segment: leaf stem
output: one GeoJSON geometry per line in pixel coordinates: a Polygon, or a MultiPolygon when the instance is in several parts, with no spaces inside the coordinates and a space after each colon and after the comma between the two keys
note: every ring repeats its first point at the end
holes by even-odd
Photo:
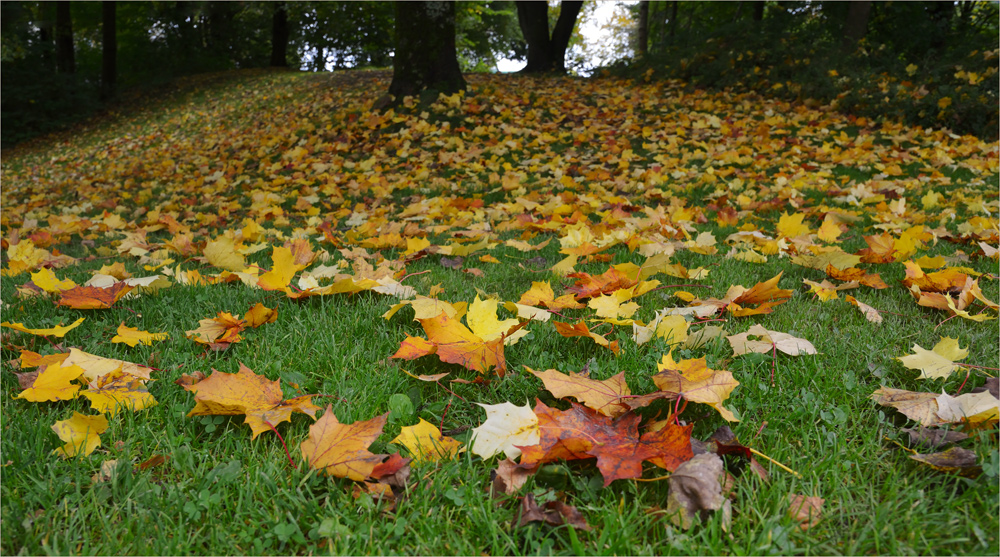
{"type": "Polygon", "coordinates": [[[295,464],[291,456],[285,441],[273,424],[266,420],[262,421],[277,435],[286,453],[289,463],[291,467],[297,470],[298,468],[295,464]]]}
{"type": "Polygon", "coordinates": [[[802,476],[797,472],[791,469],[785,465],[752,448],[748,447],[749,450],[754,454],[769,461],[787,472],[791,473],[798,478],[802,478],[802,476]]]}

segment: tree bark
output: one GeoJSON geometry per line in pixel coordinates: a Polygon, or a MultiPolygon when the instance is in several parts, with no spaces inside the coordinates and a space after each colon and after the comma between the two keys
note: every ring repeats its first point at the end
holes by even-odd
{"type": "Polygon", "coordinates": [[[650,7],[649,0],[641,0],[639,5],[637,39],[636,52],[638,58],[645,58],[648,54],[649,32],[649,21],[650,7]]]}
{"type": "Polygon", "coordinates": [[[866,34],[871,7],[871,0],[856,0],[849,2],[848,12],[844,28],[844,33],[842,46],[845,52],[849,52],[853,50],[856,45],[866,34]]]}
{"type": "Polygon", "coordinates": [[[399,101],[405,96],[414,96],[427,89],[450,94],[465,89],[466,84],[458,63],[455,39],[455,3],[448,1],[402,1],[394,3],[396,46],[393,61],[393,78],[388,92],[399,101]]]}
{"type": "Polygon", "coordinates": [[[565,74],[565,55],[577,17],[584,2],[563,0],[560,4],[560,13],[550,37],[548,29],[548,4],[544,1],[518,0],[516,4],[519,24],[528,47],[528,62],[522,72],[529,73],[554,71],[565,74]]]}
{"type": "Polygon", "coordinates": [[[753,8],[752,17],[753,21],[757,22],[761,22],[763,19],[765,6],[765,2],[762,0],[755,0],[753,8]]]}
{"type": "Polygon", "coordinates": [[[56,66],[59,73],[71,74],[75,73],[75,60],[72,21],[69,1],[60,1],[56,3],[56,23],[55,28],[56,50],[56,66]]]}
{"type": "Polygon", "coordinates": [[[669,44],[672,45],[674,44],[676,36],[678,12],[678,0],[673,0],[671,4],[671,9],[669,35],[669,44]]]}
{"type": "Polygon", "coordinates": [[[101,87],[101,100],[106,101],[115,96],[117,81],[117,48],[116,25],[116,1],[103,1],[102,6],[102,64],[101,87]]]}
{"type": "Polygon", "coordinates": [[[272,48],[270,64],[273,67],[288,67],[286,52],[289,39],[289,32],[286,2],[276,2],[274,5],[274,11],[272,17],[272,48]]]}

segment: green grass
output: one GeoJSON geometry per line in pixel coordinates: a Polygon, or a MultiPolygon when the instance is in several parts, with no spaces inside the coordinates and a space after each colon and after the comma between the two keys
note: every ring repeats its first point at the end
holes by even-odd
{"type": "MultiPolygon", "coordinates": [[[[998,551],[998,457],[996,424],[960,444],[976,452],[985,473],[971,480],[918,465],[892,442],[911,421],[867,398],[880,386],[955,394],[966,375],[924,382],[894,359],[950,335],[971,351],[963,363],[998,368],[997,321],[976,323],[919,307],[901,284],[903,264],[862,265],[883,277],[890,289],[847,292],[886,313],[878,328],[843,300],[821,303],[802,287],[802,278],[819,281],[826,275],[772,255],[764,265],[724,258],[734,227],[719,227],[704,199],[725,184],[702,181],[707,168],[734,168],[750,184],[740,192],[778,204],[740,218],[772,236],[780,213],[797,210],[774,176],[799,179],[808,226],[815,231],[828,207],[859,210],[862,220],[845,233],[844,251],[866,247],[862,236],[880,233],[878,211],[839,204],[824,190],[873,180],[879,160],[860,150],[833,163],[815,150],[831,137],[805,142],[805,156],[788,146],[752,146],[763,158],[748,164],[716,165],[702,154],[729,140],[675,121],[685,110],[753,117],[762,109],[785,118],[795,107],[783,104],[736,106],[723,96],[673,96],[673,89],[606,80],[537,82],[472,76],[473,89],[459,109],[442,104],[390,121],[365,122],[373,90],[385,90],[385,77],[334,78],[262,73],[200,86],[187,101],[152,106],[67,142],[4,154],[2,237],[8,243],[29,218],[44,222],[67,207],[81,206],[81,215],[98,221],[106,208],[138,224],[137,204],[173,212],[203,241],[256,217],[267,229],[308,229],[313,248],[343,259],[333,246],[296,205],[299,195],[313,195],[339,241],[345,241],[349,211],[361,202],[372,219],[384,208],[389,218],[420,200],[487,199],[494,212],[455,207],[418,224],[436,245],[451,239],[430,226],[450,223],[460,230],[486,220],[495,228],[510,219],[501,209],[536,190],[589,212],[590,226],[600,226],[603,203],[669,207],[675,197],[703,210],[707,221],[692,223],[693,236],[711,231],[720,243],[717,256],[678,249],[673,261],[712,271],[703,288],[683,287],[700,297],[722,297],[731,284],[749,286],[783,272],[780,286],[796,292],[771,314],[717,322],[733,335],[756,324],[809,339],[821,353],[814,356],[735,356],[723,339],[696,349],[674,348],[674,358],[706,357],[710,368],[730,370],[740,383],[726,403],[741,419],[730,425],[741,441],[802,474],[800,478],[765,463],[772,480],[765,484],[734,459],[733,522],[725,526],[720,512],[685,532],[665,519],[667,482],[616,481],[606,489],[592,460],[549,464],[523,488],[541,501],[560,499],[580,509],[593,531],[517,525],[518,497],[491,499],[486,491],[496,462],[465,454],[450,462],[414,466],[407,495],[391,509],[365,495],[356,496],[354,483],[308,472],[297,451],[312,422],[301,414],[278,427],[298,468],[290,466],[280,440],[269,431],[254,440],[242,417],[188,417],[194,396],[173,383],[183,373],[237,370],[239,362],[270,379],[281,379],[287,396],[318,392],[343,424],[380,416],[405,394],[414,409],[392,414],[372,453],[405,452],[390,441],[419,417],[450,430],[481,425],[485,414],[475,403],[541,401],[562,407],[524,367],[590,372],[598,380],[624,371],[634,392],[650,392],[657,361],[671,348],[661,339],[636,347],[628,327],[599,328],[622,345],[620,357],[586,339],[560,337],[550,324],[531,323],[531,334],[506,350],[510,375],[484,384],[449,383],[455,394],[407,375],[442,373],[473,380],[475,373],[428,356],[411,362],[389,359],[406,335],[424,336],[408,308],[388,320],[379,317],[398,300],[373,293],[289,301],[284,295],[234,284],[196,287],[177,285],[96,311],[68,310],[45,298],[17,295],[29,274],[0,277],[3,319],[40,328],[87,318],[55,346],[3,328],[1,546],[4,554],[994,554],[998,551]],[[87,399],[37,404],[13,398],[19,389],[10,364],[23,348],[47,354],[66,347],[158,367],[149,386],[158,406],[113,417],[97,452],[67,461],[50,454],[60,443],[49,426],[76,411],[91,415],[87,399]],[[257,302],[279,309],[277,322],[243,332],[245,339],[224,352],[207,354],[183,333],[221,310],[242,315],[257,302]],[[271,167],[302,140],[318,137],[335,146],[338,137],[349,138],[349,148],[310,154],[336,168],[334,179],[311,167],[271,167]],[[825,498],[822,522],[805,531],[787,516],[790,492],[825,498]],[[171,334],[166,342],[132,348],[108,342],[120,324],[171,334]],[[276,226],[252,207],[254,190],[279,192],[288,225],[276,226]],[[600,106],[588,129],[531,117],[533,105],[558,115],[600,106]],[[643,146],[642,126],[687,132],[676,148],[643,146]],[[558,171],[595,172],[574,192],[560,187],[545,147],[562,157],[558,171]],[[525,173],[524,191],[505,191],[489,173],[505,174],[504,162],[525,173]],[[448,139],[462,134],[465,147],[521,144],[468,157],[448,139]],[[631,172],[658,164],[669,169],[640,189],[631,172]],[[624,170],[616,162],[623,138],[642,156],[624,170]],[[828,164],[832,176],[848,175],[848,185],[799,168],[807,162],[828,164]],[[407,128],[420,119],[451,124],[416,137],[407,128]],[[217,170],[232,171],[228,189],[198,182],[217,170]],[[120,463],[111,481],[90,480],[108,459],[120,463]],[[133,467],[158,454],[169,459],[145,471],[133,467]],[[84,181],[99,178],[119,187],[104,190],[84,181]],[[371,173],[347,165],[377,159],[371,173]],[[167,173],[154,168],[167,157],[177,164],[167,173]]],[[[956,235],[978,195],[995,227],[997,215],[996,145],[937,138],[958,166],[931,161],[935,146],[915,135],[917,163],[872,188],[903,187],[912,220],[956,235]],[[941,212],[919,209],[927,187],[946,194],[941,212]]],[[[483,278],[442,267],[437,254],[409,263],[406,283],[423,295],[440,283],[442,300],[471,302],[477,293],[515,302],[536,280],[551,280],[558,296],[571,281],[546,271],[561,258],[558,231],[530,239],[553,238],[541,252],[523,253],[505,246],[467,256],[465,266],[484,270],[483,278]],[[536,269],[528,261],[538,255],[547,262],[536,269]],[[502,264],[478,261],[487,252],[502,264]]],[[[134,276],[148,276],[136,257],[98,252],[123,240],[120,231],[64,234],[52,248],[80,259],[55,274],[82,283],[102,265],[121,260],[134,276]]],[[[680,417],[694,423],[694,436],[703,440],[725,422],[711,408],[692,403],[680,417]]],[[[684,305],[666,288],[641,296],[637,318],[647,322],[659,308],[684,305]]],[[[961,263],[985,274],[980,283],[987,298],[999,300],[996,261],[977,256],[961,263]]],[[[612,265],[645,258],[617,244],[609,262],[581,262],[576,269],[598,275],[612,265]]],[[[913,256],[972,254],[976,246],[940,240],[913,256]]],[[[181,267],[211,274],[219,269],[174,255],[181,267]]],[[[644,418],[666,413],[673,404],[662,401],[640,411],[644,418]]],[[[889,144],[894,131],[849,130],[889,144]]],[[[173,238],[166,230],[151,230],[145,240],[156,245],[173,238]]],[[[822,113],[835,136],[845,121],[834,113],[822,113]]],[[[962,391],[984,384],[985,374],[974,370],[962,391]]],[[[249,256],[247,261],[270,266],[270,249],[249,256]]],[[[520,238],[523,229],[496,232],[495,240],[520,238]]],[[[573,321],[593,317],[586,309],[564,312],[573,321]]],[[[813,127],[790,116],[777,126],[813,127]]],[[[662,284],[691,283],[660,274],[662,284]]],[[[402,250],[386,249],[385,259],[400,258],[402,250]]],[[[664,474],[648,465],[647,479],[664,474]]],[[[454,437],[469,442],[468,428],[454,437]]]]}

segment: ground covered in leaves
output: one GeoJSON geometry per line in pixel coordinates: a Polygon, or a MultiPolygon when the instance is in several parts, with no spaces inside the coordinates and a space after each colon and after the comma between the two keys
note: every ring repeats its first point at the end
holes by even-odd
{"type": "Polygon", "coordinates": [[[191,81],[170,94],[67,135],[3,153],[2,229],[3,549],[5,553],[525,553],[730,554],[981,553],[997,551],[998,144],[744,94],[703,92],[675,82],[471,75],[469,92],[379,113],[371,107],[390,76],[379,72],[309,74],[253,72],[191,81]]]}

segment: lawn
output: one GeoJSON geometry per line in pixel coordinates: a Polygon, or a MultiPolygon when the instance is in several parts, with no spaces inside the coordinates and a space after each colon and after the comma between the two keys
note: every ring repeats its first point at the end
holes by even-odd
{"type": "Polygon", "coordinates": [[[469,75],[469,92],[381,113],[371,107],[391,77],[385,72],[322,74],[247,72],[197,78],[72,131],[4,152],[2,167],[2,495],[0,552],[11,554],[997,554],[1000,519],[996,376],[1000,361],[997,319],[999,146],[973,137],[864,119],[760,96],[690,89],[680,82],[469,75]],[[521,406],[528,422],[489,418],[502,440],[527,429],[520,468],[478,449],[488,404],[521,406]],[[699,513],[676,500],[689,476],[699,476],[707,508],[699,513]],[[936,448],[909,438],[922,425],[968,436],[936,448]],[[76,413],[89,417],[90,441],[57,436],[76,413]],[[163,335],[130,345],[121,339],[126,327],[163,335]],[[493,479],[525,476],[524,486],[492,489],[493,479]],[[253,371],[252,382],[224,385],[242,367],[253,371]],[[878,403],[876,390],[904,400],[902,409],[878,403]],[[793,512],[800,495],[815,508],[807,517],[793,512]],[[342,452],[341,465],[323,469],[322,456],[342,452]],[[320,436],[345,423],[339,442],[320,436]],[[408,429],[424,420],[431,436],[408,429]],[[723,475],[700,463],[722,461],[723,475]]]}

